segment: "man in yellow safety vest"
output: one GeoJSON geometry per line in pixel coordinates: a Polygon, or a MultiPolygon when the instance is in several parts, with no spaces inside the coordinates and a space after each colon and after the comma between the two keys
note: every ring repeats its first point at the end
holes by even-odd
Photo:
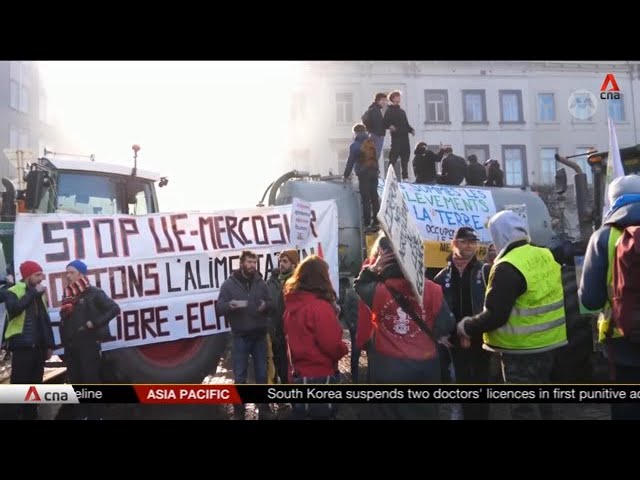
{"type": "MultiPolygon", "coordinates": [[[[561,276],[561,267],[555,260],[550,250],[531,245],[526,219],[511,211],[501,211],[490,219],[489,227],[493,241],[499,253],[491,269],[485,300],[484,310],[475,316],[462,318],[457,327],[459,336],[469,337],[482,333],[485,349],[500,353],[504,383],[536,384],[549,382],[553,359],[552,350],[567,344],[563,290],[561,276]]],[[[539,404],[520,403],[511,405],[512,419],[539,419],[543,417],[539,404]]]]}

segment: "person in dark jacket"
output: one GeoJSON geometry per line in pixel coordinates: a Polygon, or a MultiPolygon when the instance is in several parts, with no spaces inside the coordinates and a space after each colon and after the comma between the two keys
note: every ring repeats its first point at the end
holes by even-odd
{"type": "Polygon", "coordinates": [[[466,185],[471,186],[484,186],[485,182],[487,179],[487,174],[486,170],[484,166],[478,163],[477,155],[469,155],[468,160],[466,180],[466,185]]]}
{"type": "MultiPolygon", "coordinates": [[[[61,306],[60,314],[61,322],[60,329],[62,342],[64,349],[64,361],[67,367],[67,373],[70,382],[76,384],[97,384],[102,383],[101,369],[101,342],[112,338],[110,333],[109,324],[120,312],[120,307],[103,290],[91,285],[87,276],[87,265],[80,260],[74,260],[67,265],[66,272],[67,284],[61,306]]],[[[98,409],[92,408],[92,404],[81,404],[77,412],[80,419],[99,419],[98,409]]]]}
{"type": "Polygon", "coordinates": [[[414,152],[415,156],[413,160],[413,166],[414,174],[416,178],[415,183],[418,184],[433,184],[437,183],[437,178],[436,163],[440,162],[441,158],[434,152],[428,149],[426,142],[421,142],[417,144],[414,152]]]}
{"type": "MultiPolygon", "coordinates": [[[[486,285],[482,277],[482,264],[476,256],[479,238],[471,227],[461,227],[456,230],[452,243],[452,255],[446,267],[437,274],[433,280],[442,287],[445,299],[457,322],[466,317],[478,314],[483,310],[486,285]]],[[[458,383],[467,383],[486,384],[489,380],[490,353],[483,349],[482,334],[477,334],[472,337],[470,343],[454,334],[450,341],[452,348],[448,350],[440,345],[441,371],[447,384],[451,381],[448,375],[449,351],[452,358],[458,383]]],[[[469,403],[463,405],[464,420],[489,420],[489,404],[469,403]]]]}
{"type": "Polygon", "coordinates": [[[389,162],[394,168],[398,181],[404,181],[408,180],[408,165],[411,153],[410,149],[409,134],[415,135],[415,129],[409,124],[406,113],[400,106],[401,98],[401,93],[398,91],[394,91],[389,94],[390,104],[387,109],[384,116],[384,124],[385,128],[389,129],[391,134],[391,147],[389,155],[389,162]],[[397,161],[400,157],[400,167],[398,167],[397,161]]]}
{"type": "Polygon", "coordinates": [[[501,169],[498,161],[493,159],[489,159],[484,164],[487,170],[487,179],[484,186],[491,187],[504,187],[504,173],[501,169]]]}
{"type": "Polygon", "coordinates": [[[345,182],[349,180],[351,173],[354,168],[358,179],[360,193],[363,213],[363,224],[366,229],[377,229],[378,225],[377,215],[380,207],[380,201],[378,191],[378,162],[376,156],[374,141],[366,136],[364,124],[357,124],[352,128],[355,135],[354,140],[349,149],[349,155],[344,173],[344,178],[345,182]]]}
{"type": "MultiPolygon", "coordinates": [[[[490,273],[483,312],[463,319],[457,324],[458,338],[466,337],[470,339],[483,333],[484,348],[500,353],[504,383],[527,384],[549,383],[553,359],[553,351],[567,344],[564,298],[560,266],[549,250],[531,245],[526,220],[513,211],[504,210],[491,217],[488,226],[499,254],[490,273]]],[[[518,403],[511,405],[512,419],[542,419],[545,413],[539,404],[518,403]]]]}
{"type": "MultiPolygon", "coordinates": [[[[250,251],[242,251],[240,258],[240,269],[235,271],[231,275],[221,286],[216,307],[217,314],[225,316],[231,328],[232,340],[232,357],[234,380],[235,384],[246,384],[247,378],[249,355],[253,360],[256,384],[267,384],[267,334],[269,314],[272,303],[267,284],[257,270],[257,255],[250,251]]],[[[245,420],[245,404],[234,404],[234,420],[245,420]]],[[[272,418],[272,413],[268,404],[264,404],[259,407],[259,418],[263,419],[272,418]]]]}
{"type": "MultiPolygon", "coordinates": [[[[285,301],[284,328],[289,348],[290,378],[291,383],[308,384],[333,384],[339,382],[338,361],[348,353],[348,347],[342,339],[343,333],[338,318],[338,310],[335,305],[337,297],[330,280],[328,265],[323,259],[316,255],[311,255],[301,262],[284,288],[285,301]]],[[[337,413],[336,404],[299,404],[293,403],[293,419],[334,419],[337,413]]]]}
{"type": "Polygon", "coordinates": [[[441,184],[458,186],[464,181],[467,173],[467,166],[466,162],[463,158],[453,154],[451,147],[446,147],[439,152],[442,158],[442,168],[441,175],[438,182],[441,184]]]}
{"type": "Polygon", "coordinates": [[[279,255],[279,269],[275,269],[267,282],[272,303],[272,307],[270,311],[270,335],[272,346],[276,377],[272,382],[284,384],[288,382],[288,370],[287,347],[283,326],[284,304],[283,290],[285,283],[292,275],[299,262],[299,253],[295,250],[284,250],[279,255]]]}
{"type": "MultiPolygon", "coordinates": [[[[5,332],[5,339],[12,356],[10,384],[40,384],[43,380],[45,363],[52,355],[55,344],[51,321],[47,310],[46,289],[42,283],[45,277],[42,267],[34,261],[26,261],[20,265],[20,273],[23,279],[7,290],[6,295],[7,324],[5,332]]],[[[37,405],[19,405],[18,410],[18,419],[35,420],[37,416],[37,405]]]]}
{"type": "Polygon", "coordinates": [[[382,154],[386,130],[384,123],[383,111],[386,107],[387,103],[387,95],[384,93],[376,93],[373,103],[368,107],[367,111],[363,114],[362,119],[370,138],[374,141],[376,152],[376,158],[378,162],[378,170],[381,171],[379,163],[381,154],[382,154]]]}
{"type": "MultiPolygon", "coordinates": [[[[359,316],[358,332],[370,332],[370,337],[366,338],[359,333],[359,342],[368,342],[369,382],[376,384],[392,383],[405,384],[440,383],[440,371],[436,341],[448,345],[448,338],[455,326],[455,321],[444,299],[441,287],[425,278],[423,302],[416,301],[411,285],[402,272],[393,252],[390,240],[384,236],[380,236],[373,248],[375,260],[361,271],[354,283],[355,290],[370,311],[370,316],[359,316]],[[371,325],[360,324],[370,320],[371,325]]],[[[370,403],[369,416],[375,419],[417,420],[438,418],[438,404],[370,403]]]]}
{"type": "MultiPolygon", "coordinates": [[[[605,344],[607,353],[612,369],[612,378],[616,383],[640,384],[640,344],[634,343],[622,335],[610,318],[611,300],[607,292],[613,287],[612,280],[613,270],[612,259],[609,253],[609,245],[614,229],[620,230],[630,226],[640,225],[640,175],[629,175],[615,179],[609,186],[608,193],[611,208],[605,217],[602,226],[590,238],[585,256],[578,296],[585,308],[592,310],[605,310],[598,323],[599,331],[599,341],[605,344]]],[[[616,420],[640,420],[640,403],[611,403],[611,419],[616,420]]]]}

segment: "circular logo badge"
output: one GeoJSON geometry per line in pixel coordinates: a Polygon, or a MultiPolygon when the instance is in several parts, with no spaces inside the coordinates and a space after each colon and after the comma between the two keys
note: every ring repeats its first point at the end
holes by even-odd
{"type": "Polygon", "coordinates": [[[568,101],[568,110],[574,118],[585,121],[591,119],[595,114],[597,110],[597,97],[591,92],[585,89],[579,89],[573,91],[570,95],[568,101]]]}

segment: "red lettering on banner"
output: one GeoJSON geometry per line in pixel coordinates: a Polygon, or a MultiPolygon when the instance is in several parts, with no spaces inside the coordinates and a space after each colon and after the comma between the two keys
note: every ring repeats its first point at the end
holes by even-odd
{"type": "Polygon", "coordinates": [[[225,385],[135,385],[134,388],[140,403],[157,404],[232,404],[242,403],[241,399],[235,386],[225,385]]]}
{"type": "Polygon", "coordinates": [[[195,246],[191,245],[186,245],[183,243],[182,236],[186,233],[184,229],[179,229],[177,224],[178,220],[188,219],[188,215],[185,213],[181,214],[175,214],[170,216],[172,229],[177,241],[178,249],[180,252],[191,251],[195,250],[195,246]]]}
{"type": "Polygon", "coordinates": [[[139,235],[139,231],[136,219],[130,218],[120,218],[119,221],[121,241],[122,241],[122,247],[123,257],[130,257],[129,236],[134,235],[139,235]]]}
{"type": "Polygon", "coordinates": [[[97,219],[93,221],[94,236],[97,254],[99,258],[112,258],[118,256],[118,250],[115,232],[115,224],[113,219],[97,219]],[[110,243],[111,251],[106,253],[103,249],[103,234],[101,228],[104,224],[108,227],[108,231],[107,238],[110,243]]]}
{"type": "Polygon", "coordinates": [[[48,253],[44,256],[47,262],[68,262],[70,258],[69,246],[67,238],[53,238],[53,231],[64,230],[64,224],[61,222],[44,222],[41,224],[43,243],[46,244],[53,244],[58,243],[62,244],[62,251],[55,253],[48,253]]]}
{"type": "Polygon", "coordinates": [[[75,253],[75,259],[86,259],[84,236],[82,229],[91,228],[91,223],[87,220],[82,220],[80,221],[67,221],[65,225],[67,229],[71,229],[74,233],[75,253]]]}
{"type": "Polygon", "coordinates": [[[173,241],[169,235],[167,225],[167,220],[165,216],[160,218],[162,229],[167,246],[163,246],[161,241],[156,230],[155,217],[149,217],[148,220],[149,227],[154,240],[156,251],[158,254],[165,253],[171,253],[175,251],[173,241]]]}

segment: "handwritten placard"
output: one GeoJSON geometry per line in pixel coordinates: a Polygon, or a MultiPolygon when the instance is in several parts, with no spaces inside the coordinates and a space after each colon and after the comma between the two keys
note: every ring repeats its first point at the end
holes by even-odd
{"type": "Polygon", "coordinates": [[[380,209],[378,216],[381,226],[391,242],[398,262],[407,280],[411,283],[413,291],[421,306],[423,301],[424,281],[425,276],[424,269],[424,248],[421,235],[414,218],[411,214],[402,194],[392,166],[388,170],[380,209]]]}
{"type": "MultiPolygon", "coordinates": [[[[487,243],[491,242],[491,235],[486,226],[488,219],[496,213],[496,209],[492,193],[489,189],[470,187],[457,187],[445,185],[429,185],[405,183],[400,183],[399,188],[423,240],[450,242],[457,228],[464,226],[472,228],[479,236],[481,241],[487,243]]],[[[384,190],[384,183],[380,180],[378,190],[382,197],[384,190]]]]}

